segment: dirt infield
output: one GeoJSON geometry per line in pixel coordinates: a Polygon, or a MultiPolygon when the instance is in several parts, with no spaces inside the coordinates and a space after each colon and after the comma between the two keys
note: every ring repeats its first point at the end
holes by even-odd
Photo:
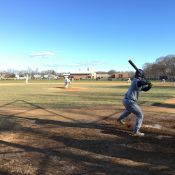
{"type": "Polygon", "coordinates": [[[134,121],[133,115],[127,121],[127,126],[122,126],[115,121],[117,117],[123,108],[114,106],[109,107],[101,106],[97,106],[93,108],[78,108],[67,110],[62,109],[56,110],[45,109],[32,104],[25,107],[15,107],[10,104],[0,108],[0,163],[0,174],[15,175],[79,175],[83,174],[98,175],[118,174],[133,175],[142,175],[165,174],[171,175],[175,174],[174,161],[175,163],[175,113],[174,109],[168,109],[164,107],[147,107],[143,108],[145,116],[144,122],[142,130],[146,133],[146,137],[140,138],[134,137],[130,135],[134,121]],[[161,126],[159,128],[149,126],[161,126]]]}

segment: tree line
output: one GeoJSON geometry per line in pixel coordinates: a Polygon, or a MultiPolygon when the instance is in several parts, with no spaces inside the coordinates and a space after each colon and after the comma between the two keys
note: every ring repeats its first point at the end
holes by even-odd
{"type": "Polygon", "coordinates": [[[146,63],[143,65],[143,69],[147,78],[147,79],[160,80],[164,79],[166,80],[175,81],[175,55],[168,55],[166,56],[157,58],[155,62],[153,63],[146,63]]]}

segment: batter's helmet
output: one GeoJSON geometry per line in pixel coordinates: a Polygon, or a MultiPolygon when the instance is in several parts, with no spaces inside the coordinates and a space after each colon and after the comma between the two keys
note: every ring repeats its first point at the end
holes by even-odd
{"type": "Polygon", "coordinates": [[[144,75],[144,71],[142,69],[138,69],[135,73],[135,78],[140,78],[138,77],[143,78],[146,77],[144,75]]]}

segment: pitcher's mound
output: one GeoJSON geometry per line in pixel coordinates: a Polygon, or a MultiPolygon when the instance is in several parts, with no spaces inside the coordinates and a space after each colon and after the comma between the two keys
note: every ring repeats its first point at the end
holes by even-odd
{"type": "Polygon", "coordinates": [[[76,92],[85,90],[85,88],[74,88],[70,87],[68,88],[60,87],[56,87],[51,89],[55,89],[63,91],[75,91],[76,92]]]}

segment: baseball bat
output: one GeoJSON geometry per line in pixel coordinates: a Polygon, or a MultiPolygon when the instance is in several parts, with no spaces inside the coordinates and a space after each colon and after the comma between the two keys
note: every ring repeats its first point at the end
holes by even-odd
{"type": "MultiPolygon", "coordinates": [[[[141,72],[140,71],[137,67],[132,61],[133,60],[128,60],[128,61],[136,71],[137,71],[141,74],[143,73],[141,72]]],[[[144,77],[147,82],[145,75],[144,77]]]]}
{"type": "MultiPolygon", "coordinates": [[[[135,70],[142,74],[137,67],[132,61],[133,60],[128,60],[128,61],[132,66],[135,70]]],[[[144,78],[148,84],[148,81],[149,83],[150,89],[152,87],[152,83],[151,83],[146,79],[145,75],[144,78]]]]}
{"type": "Polygon", "coordinates": [[[140,72],[136,65],[131,61],[133,60],[128,60],[128,61],[136,71],[140,72]]]}

